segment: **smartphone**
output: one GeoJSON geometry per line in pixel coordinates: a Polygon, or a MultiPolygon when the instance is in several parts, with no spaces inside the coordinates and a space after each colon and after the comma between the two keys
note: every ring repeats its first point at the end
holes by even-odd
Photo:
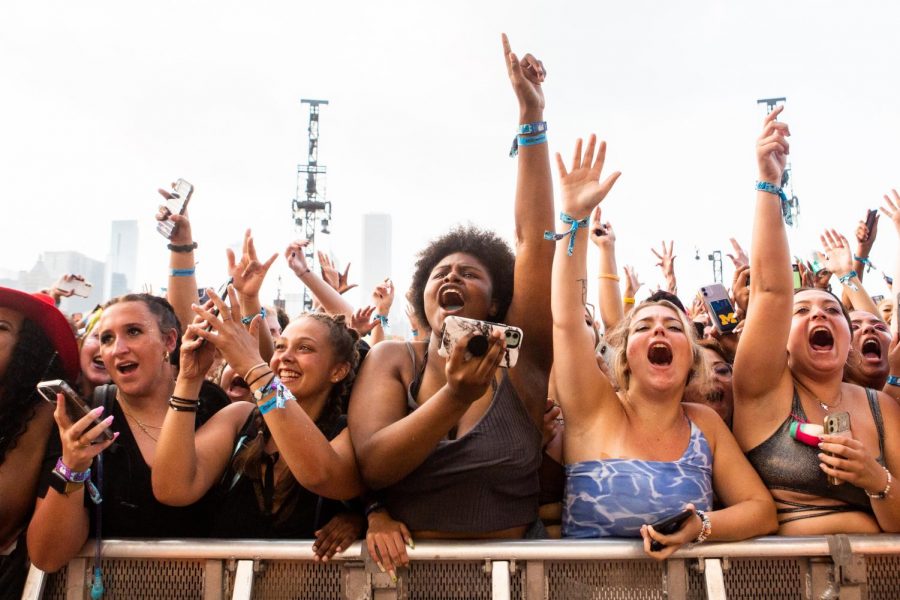
{"type": "MultiPolygon", "coordinates": [[[[850,430],[850,416],[848,412],[840,412],[827,415],[824,420],[824,433],[830,435],[834,435],[849,434],[850,430]]],[[[828,484],[834,486],[841,485],[843,481],[834,477],[828,476],[828,484]]]]}
{"type": "Polygon", "coordinates": [[[814,275],[817,275],[826,268],[818,261],[819,254],[815,251],[810,254],[810,259],[808,262],[809,267],[811,271],[814,275]]]}
{"type": "MultiPolygon", "coordinates": [[[[233,278],[229,277],[216,291],[217,296],[223,300],[227,307],[228,303],[227,287],[233,282],[233,278]]],[[[201,306],[207,302],[210,298],[204,290],[203,294],[199,300],[199,305],[201,306]]],[[[220,312],[217,305],[214,303],[210,310],[213,315],[217,317],[220,312]]],[[[211,331],[211,324],[207,324],[205,328],[206,331],[211,331]]],[[[205,344],[206,340],[202,340],[200,343],[201,346],[205,344]]]]}
{"type": "Polygon", "coordinates": [[[86,280],[75,278],[68,280],[63,276],[56,282],[55,287],[59,290],[65,292],[72,292],[74,295],[86,298],[91,294],[93,285],[86,280]]]}
{"type": "Polygon", "coordinates": [[[451,315],[445,319],[441,334],[442,341],[437,355],[447,358],[459,339],[472,332],[477,334],[470,342],[467,348],[467,353],[471,356],[481,356],[487,351],[487,337],[497,328],[505,335],[506,347],[505,354],[500,363],[499,367],[510,368],[515,366],[523,339],[523,331],[517,327],[465,318],[451,315]]]}
{"type": "Polygon", "coordinates": [[[735,309],[723,285],[718,283],[709,285],[700,288],[700,296],[715,327],[722,333],[730,333],[735,329],[738,323],[735,309]]]}
{"type": "Polygon", "coordinates": [[[872,229],[875,225],[876,219],[878,213],[876,209],[872,209],[867,211],[867,215],[865,224],[867,228],[867,233],[866,242],[872,234],[872,229]]]}
{"type": "MultiPolygon", "coordinates": [[[[655,531],[665,535],[669,535],[678,531],[686,520],[695,513],[690,509],[685,509],[678,514],[665,518],[661,519],[651,524],[655,531]]],[[[665,546],[656,540],[652,540],[650,546],[651,551],[657,552],[662,550],[665,546]]]]}
{"type": "Polygon", "coordinates": [[[796,290],[802,288],[802,278],[800,272],[798,263],[792,263],[793,281],[794,289],[796,290]]]}
{"type": "MultiPolygon", "coordinates": [[[[173,191],[169,193],[172,197],[164,201],[163,206],[168,212],[170,216],[176,214],[182,215],[186,208],[193,192],[193,185],[183,179],[178,179],[175,184],[173,191]]],[[[157,223],[157,231],[167,239],[171,239],[173,233],[175,228],[175,223],[168,218],[157,223]]]]}
{"type": "MultiPolygon", "coordinates": [[[[68,415],[71,421],[74,422],[86,416],[92,410],[87,405],[64,380],[57,379],[39,382],[36,387],[39,394],[50,403],[55,405],[57,402],[57,394],[63,394],[66,400],[66,407],[68,415]]],[[[113,432],[107,428],[101,432],[100,436],[92,442],[95,444],[103,443],[113,439],[113,432]]],[[[95,417],[92,426],[100,424],[101,420],[95,417]]]]}
{"type": "Polygon", "coordinates": [[[872,300],[876,305],[884,300],[884,295],[875,295],[871,296],[872,300]]]}

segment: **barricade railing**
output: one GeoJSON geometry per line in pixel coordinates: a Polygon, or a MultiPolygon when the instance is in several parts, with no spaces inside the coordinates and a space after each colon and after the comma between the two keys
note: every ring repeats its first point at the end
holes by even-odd
{"type": "MultiPolygon", "coordinates": [[[[256,540],[103,540],[102,567],[106,599],[271,599],[358,600],[405,599],[505,599],[528,600],[632,598],[669,600],[771,598],[895,600],[900,597],[900,535],[767,537],[732,543],[707,543],[679,551],[663,563],[646,557],[638,540],[558,540],[551,541],[421,542],[408,551],[411,566],[399,569],[396,581],[377,567],[363,543],[356,543],[327,562],[315,562],[310,541],[256,540]]],[[[89,600],[95,547],[91,540],[74,559],[59,573],[45,574],[33,568],[22,599],[89,600]]]]}

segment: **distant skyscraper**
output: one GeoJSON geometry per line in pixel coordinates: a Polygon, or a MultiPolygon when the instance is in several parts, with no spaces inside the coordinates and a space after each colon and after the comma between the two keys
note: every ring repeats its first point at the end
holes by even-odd
{"type": "Polygon", "coordinates": [[[136,290],[137,284],[138,224],[137,220],[125,220],[123,221],[112,221],[109,255],[105,277],[106,287],[109,291],[108,296],[110,298],[125,294],[136,290]]]}
{"type": "Polygon", "coordinates": [[[384,214],[364,214],[363,219],[363,249],[361,283],[363,298],[362,303],[367,304],[372,290],[386,278],[392,276],[392,220],[390,215],[384,214]]]}

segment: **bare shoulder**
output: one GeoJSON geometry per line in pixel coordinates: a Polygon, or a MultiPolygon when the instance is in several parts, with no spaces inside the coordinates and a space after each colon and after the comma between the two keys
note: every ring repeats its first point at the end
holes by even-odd
{"type": "MultiPolygon", "coordinates": [[[[900,402],[893,398],[888,394],[882,391],[876,391],[878,402],[884,419],[886,423],[900,424],[900,402]]],[[[896,428],[886,427],[886,430],[893,430],[896,428]]]]}
{"type": "Polygon", "coordinates": [[[708,406],[697,403],[690,403],[686,402],[682,404],[687,415],[690,420],[697,425],[706,438],[714,453],[716,441],[720,439],[724,435],[731,437],[733,436],[727,426],[717,412],[708,406]]]}

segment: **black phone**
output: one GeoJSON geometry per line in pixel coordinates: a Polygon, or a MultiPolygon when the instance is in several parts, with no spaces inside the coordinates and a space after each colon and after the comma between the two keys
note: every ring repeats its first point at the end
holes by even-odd
{"type": "MultiPolygon", "coordinates": [[[[690,509],[685,509],[676,515],[661,519],[651,524],[651,525],[657,532],[665,535],[669,535],[678,531],[687,519],[695,512],[690,509]]],[[[652,540],[650,546],[651,551],[657,552],[662,550],[665,546],[656,540],[652,540]]]]}
{"type": "Polygon", "coordinates": [[[876,219],[878,212],[877,210],[872,209],[867,211],[867,215],[865,224],[867,228],[867,236],[866,241],[871,235],[872,229],[875,225],[876,219]]]}
{"type": "MultiPolygon", "coordinates": [[[[57,394],[62,394],[66,401],[66,409],[70,420],[74,422],[88,415],[91,409],[64,380],[50,380],[39,382],[36,387],[38,394],[48,402],[55,405],[57,402],[57,394]]],[[[106,428],[93,443],[98,444],[114,439],[113,432],[106,428]]],[[[92,427],[101,423],[101,419],[94,417],[92,427]]]]}

